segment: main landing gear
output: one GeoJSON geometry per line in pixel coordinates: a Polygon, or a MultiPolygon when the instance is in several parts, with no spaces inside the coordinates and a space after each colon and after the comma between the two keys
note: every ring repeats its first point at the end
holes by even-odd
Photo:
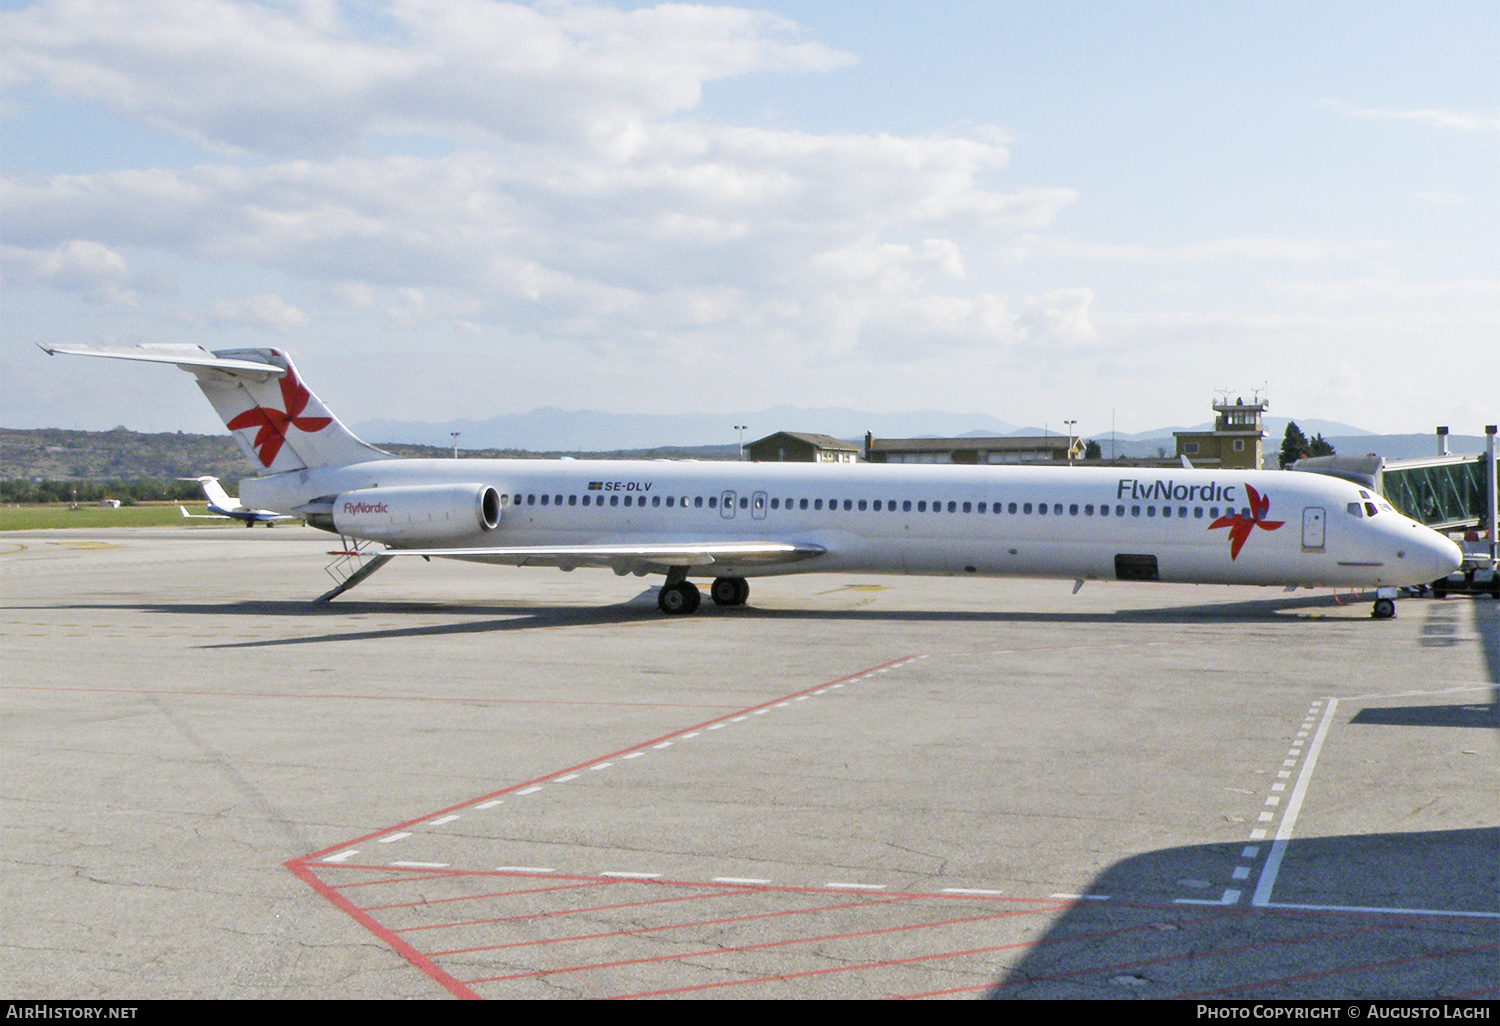
{"type": "MultiPolygon", "coordinates": [[[[658,596],[658,609],[669,615],[690,615],[699,608],[701,601],[699,588],[685,578],[685,571],[674,568],[660,590],[658,596]]],[[[710,587],[710,596],[716,604],[722,607],[742,606],[746,601],[749,593],[748,581],[739,577],[722,577],[716,579],[710,587]]]]}
{"type": "Polygon", "coordinates": [[[714,580],[709,592],[716,605],[726,607],[732,607],[744,605],[749,595],[749,586],[747,581],[740,577],[721,577],[714,580]]]}
{"type": "Polygon", "coordinates": [[[699,607],[701,600],[699,589],[689,581],[684,580],[679,582],[664,584],[659,592],[658,599],[659,610],[670,615],[688,615],[694,613],[699,607]]]}

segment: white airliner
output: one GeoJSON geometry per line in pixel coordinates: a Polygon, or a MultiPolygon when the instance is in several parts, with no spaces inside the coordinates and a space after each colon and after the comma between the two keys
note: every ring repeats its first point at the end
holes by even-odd
{"type": "Polygon", "coordinates": [[[179,507],[183,517],[191,519],[232,519],[244,522],[248,528],[257,523],[264,523],[269,527],[274,526],[274,522],[280,520],[295,519],[287,515],[268,510],[245,507],[236,499],[227,494],[216,477],[206,475],[193,478],[179,478],[198,482],[202,488],[208,501],[206,508],[211,512],[207,514],[190,514],[183,505],[179,507]]]}
{"type": "Polygon", "coordinates": [[[1114,580],[1377,589],[1373,616],[1391,617],[1398,588],[1440,579],[1461,564],[1456,544],[1395,511],[1381,496],[1341,479],[1309,473],[1223,470],[634,461],[399,459],[359,440],[303,385],[286,353],[271,348],[212,352],[190,345],[150,345],[131,348],[43,347],[47,352],[173,364],[191,373],[261,476],[241,480],[241,500],[356,540],[380,542],[385,548],[324,600],[344,591],[399,554],[523,566],[607,567],[622,575],[665,574],[657,603],[665,614],[687,614],[699,607],[700,593],[689,577],[714,579],[709,594],[721,607],[744,604],[750,576],[808,572],[886,572],[932,575],[1114,580]]]}

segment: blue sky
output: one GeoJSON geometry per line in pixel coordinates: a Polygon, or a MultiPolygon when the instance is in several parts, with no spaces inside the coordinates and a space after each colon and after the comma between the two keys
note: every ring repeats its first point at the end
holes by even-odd
{"type": "Polygon", "coordinates": [[[1377,431],[1477,431],[1500,415],[1500,8],[1492,3],[770,3],[740,6],[410,0],[385,3],[77,0],[0,6],[0,254],[3,258],[0,421],[10,426],[218,430],[201,396],[175,371],[43,358],[33,343],[195,342],[213,348],[283,346],[342,419],[449,420],[550,406],[629,412],[751,410],[778,404],[983,412],[1017,424],[1077,420],[1085,435],[1201,422],[1216,389],[1267,390],[1275,414],[1351,422],[1377,431]]]}

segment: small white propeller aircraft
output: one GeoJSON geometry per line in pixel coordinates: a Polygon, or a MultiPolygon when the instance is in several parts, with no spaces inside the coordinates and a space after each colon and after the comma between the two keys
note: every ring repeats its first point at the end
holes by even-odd
{"type": "Polygon", "coordinates": [[[192,478],[178,478],[198,482],[202,488],[208,501],[206,508],[211,512],[204,514],[193,514],[188,512],[184,506],[179,506],[182,516],[189,519],[230,519],[242,521],[248,528],[263,522],[270,528],[278,520],[296,519],[288,515],[266,510],[245,507],[236,499],[227,494],[216,477],[206,475],[192,478]]]}
{"type": "Polygon", "coordinates": [[[1461,564],[1454,542],[1396,512],[1382,497],[1345,480],[1309,473],[1191,469],[637,461],[398,459],[354,437],[303,384],[286,352],[274,349],[210,351],[191,345],[145,345],[130,348],[44,347],[45,352],[172,364],[191,373],[261,476],[241,480],[241,500],[363,543],[380,542],[385,548],[321,600],[353,587],[395,556],[441,557],[518,566],[608,567],[618,574],[664,574],[657,604],[668,615],[696,611],[701,593],[689,578],[712,578],[710,596],[721,607],[745,604],[750,576],[807,572],[887,572],[946,576],[1038,577],[1101,580],[1376,588],[1372,616],[1392,617],[1397,588],[1439,580],[1461,564]]]}

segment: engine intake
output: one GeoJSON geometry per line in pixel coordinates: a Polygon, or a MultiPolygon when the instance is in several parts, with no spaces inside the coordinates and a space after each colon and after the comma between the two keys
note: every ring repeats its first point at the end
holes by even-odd
{"type": "Polygon", "coordinates": [[[498,528],[501,515],[500,496],[494,487],[477,484],[433,485],[380,487],[353,490],[336,495],[332,503],[332,523],[339,533],[362,538],[410,544],[457,540],[498,528]]]}

